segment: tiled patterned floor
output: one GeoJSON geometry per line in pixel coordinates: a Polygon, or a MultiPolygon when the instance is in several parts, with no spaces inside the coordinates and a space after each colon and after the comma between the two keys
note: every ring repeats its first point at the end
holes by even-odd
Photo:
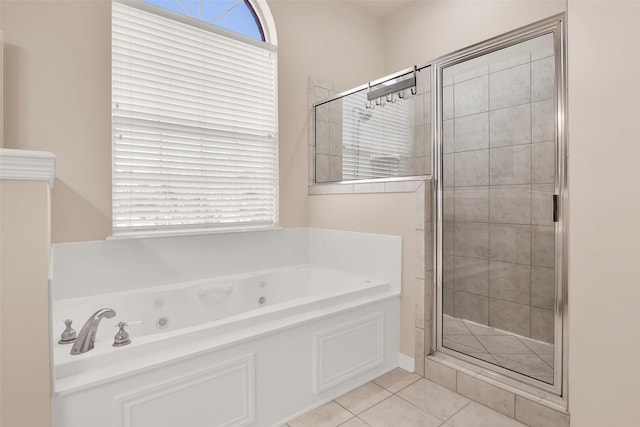
{"type": "Polygon", "coordinates": [[[524,425],[512,419],[470,400],[435,383],[396,367],[396,369],[316,409],[289,422],[286,426],[293,427],[467,427],[516,427],[524,425]]]}
{"type": "Polygon", "coordinates": [[[553,345],[534,340],[468,321],[449,316],[443,314],[443,346],[453,349],[478,358],[549,383],[553,382],[553,345]]]}

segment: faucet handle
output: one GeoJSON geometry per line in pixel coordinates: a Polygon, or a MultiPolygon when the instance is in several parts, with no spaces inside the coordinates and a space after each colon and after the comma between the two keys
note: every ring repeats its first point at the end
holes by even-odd
{"type": "Polygon", "coordinates": [[[144,322],[140,320],[138,321],[120,322],[117,324],[113,326],[117,327],[120,327],[120,324],[123,324],[123,326],[128,327],[134,327],[143,325],[144,323],[144,322]]]}
{"type": "Polygon", "coordinates": [[[125,346],[131,343],[129,335],[124,329],[125,327],[132,326],[139,326],[143,324],[143,321],[133,321],[129,322],[120,322],[113,326],[119,327],[119,329],[114,338],[113,346],[118,347],[125,346]]]}
{"type": "Polygon", "coordinates": [[[65,330],[61,333],[61,337],[59,341],[57,342],[60,344],[68,344],[72,343],[77,340],[75,339],[77,338],[76,331],[71,327],[72,321],[71,319],[66,319],[64,322],[66,326],[65,330]]]}

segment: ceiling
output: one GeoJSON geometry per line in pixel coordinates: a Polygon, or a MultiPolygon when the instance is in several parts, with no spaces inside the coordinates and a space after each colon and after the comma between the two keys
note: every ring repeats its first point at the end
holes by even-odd
{"type": "Polygon", "coordinates": [[[362,11],[377,18],[384,18],[390,15],[409,4],[418,1],[416,0],[349,0],[347,1],[362,11]]]}

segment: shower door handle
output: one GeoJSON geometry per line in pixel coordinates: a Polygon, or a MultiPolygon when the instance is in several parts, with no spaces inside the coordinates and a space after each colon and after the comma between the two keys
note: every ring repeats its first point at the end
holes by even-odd
{"type": "Polygon", "coordinates": [[[553,222],[558,222],[559,220],[559,203],[558,196],[559,195],[555,194],[553,196],[553,222]]]}

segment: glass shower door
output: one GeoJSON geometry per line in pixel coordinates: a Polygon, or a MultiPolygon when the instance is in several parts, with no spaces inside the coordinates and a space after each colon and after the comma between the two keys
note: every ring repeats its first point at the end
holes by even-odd
{"type": "Polygon", "coordinates": [[[548,33],[516,44],[452,63],[441,68],[442,107],[440,113],[442,138],[441,153],[441,196],[442,252],[440,348],[464,354],[469,361],[478,360],[554,385],[554,351],[556,327],[557,277],[556,224],[554,220],[554,196],[558,191],[557,84],[554,33],[548,33]]]}

